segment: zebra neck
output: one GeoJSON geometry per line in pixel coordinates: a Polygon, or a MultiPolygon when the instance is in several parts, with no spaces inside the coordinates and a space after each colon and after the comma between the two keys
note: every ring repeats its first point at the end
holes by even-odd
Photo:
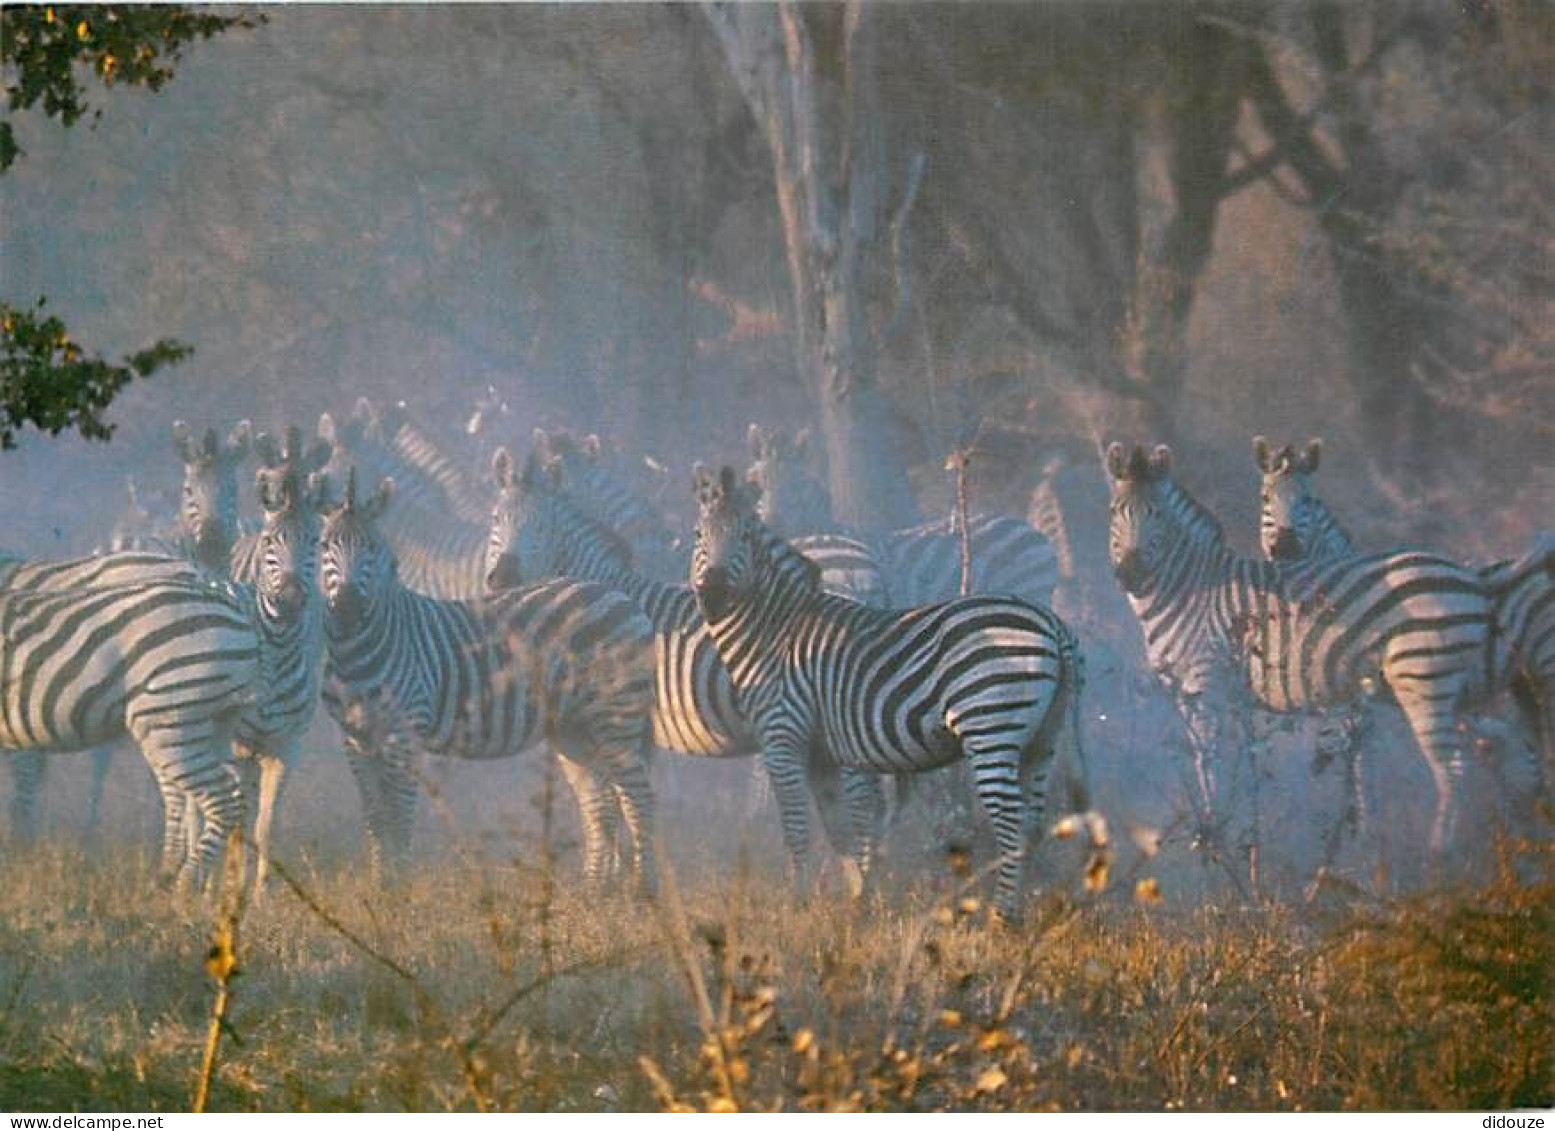
{"type": "Polygon", "coordinates": [[[389,442],[388,448],[412,474],[408,482],[424,498],[441,494],[461,523],[483,524],[487,517],[479,492],[473,490],[465,475],[431,440],[412,424],[403,421],[389,442]]]}
{"type": "Polygon", "coordinates": [[[784,645],[795,629],[799,617],[823,600],[811,577],[809,564],[783,541],[775,539],[769,549],[773,553],[749,590],[734,601],[728,613],[717,619],[707,619],[707,627],[736,688],[747,689],[780,666],[787,651],[784,645]]]}

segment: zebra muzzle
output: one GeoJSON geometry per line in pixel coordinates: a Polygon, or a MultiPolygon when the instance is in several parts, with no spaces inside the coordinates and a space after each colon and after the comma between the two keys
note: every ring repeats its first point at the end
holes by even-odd
{"type": "Polygon", "coordinates": [[[485,583],[488,591],[498,591],[517,587],[522,584],[522,577],[517,558],[514,554],[505,553],[500,555],[487,573],[485,583]]]}
{"type": "Polygon", "coordinates": [[[1114,573],[1123,589],[1131,595],[1136,595],[1142,591],[1146,584],[1148,573],[1141,555],[1137,550],[1129,550],[1114,564],[1114,573]]]}
{"type": "Polygon", "coordinates": [[[709,567],[696,579],[693,587],[706,616],[717,617],[726,609],[730,596],[730,590],[727,571],[721,567],[709,567]]]}
{"type": "Polygon", "coordinates": [[[346,584],[339,587],[328,601],[329,609],[333,617],[343,626],[353,626],[359,623],[365,608],[365,602],[360,589],[353,584],[346,584]]]}
{"type": "Polygon", "coordinates": [[[1301,553],[1301,542],[1293,527],[1279,527],[1271,551],[1272,557],[1279,560],[1292,560],[1298,558],[1301,553]]]}

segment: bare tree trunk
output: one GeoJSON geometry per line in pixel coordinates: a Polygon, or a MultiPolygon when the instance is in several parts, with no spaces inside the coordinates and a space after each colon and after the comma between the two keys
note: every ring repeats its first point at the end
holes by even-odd
{"type": "Polygon", "coordinates": [[[883,140],[876,103],[874,18],[870,4],[856,1],[843,7],[806,7],[784,0],[777,4],[706,5],[703,9],[772,155],[776,196],[784,233],[794,305],[794,336],[798,369],[818,408],[829,461],[828,476],[837,518],[858,525],[889,525],[910,520],[915,513],[899,445],[892,442],[890,408],[877,379],[875,343],[864,310],[861,290],[870,258],[882,251],[886,203],[883,140]]]}

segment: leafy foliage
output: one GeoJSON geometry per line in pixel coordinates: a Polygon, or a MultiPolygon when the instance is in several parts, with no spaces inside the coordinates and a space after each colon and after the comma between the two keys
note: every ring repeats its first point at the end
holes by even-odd
{"type": "MultiPolygon", "coordinates": [[[[90,110],[75,69],[79,64],[96,74],[105,85],[123,84],[157,91],[171,79],[184,46],[197,39],[207,39],[232,27],[252,27],[264,17],[220,16],[171,6],[84,5],[80,6],[8,6],[0,11],[0,63],[14,70],[5,87],[8,111],[28,110],[41,102],[44,113],[70,127],[90,110]]],[[[20,153],[10,122],[0,122],[0,173],[9,168],[20,153]]]]}
{"type": "Polygon", "coordinates": [[[120,390],[136,377],[145,377],[162,366],[191,356],[193,348],[171,340],[162,340],[113,364],[99,357],[87,357],[70,338],[61,319],[43,313],[47,300],[39,299],[36,310],[18,309],[0,302],[0,449],[13,448],[17,430],[30,424],[53,435],[72,427],[89,439],[107,440],[114,429],[100,416],[120,390]]]}

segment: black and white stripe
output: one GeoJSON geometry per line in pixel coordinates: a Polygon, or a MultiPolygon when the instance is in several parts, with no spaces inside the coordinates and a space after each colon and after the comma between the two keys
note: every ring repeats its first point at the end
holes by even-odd
{"type": "Polygon", "coordinates": [[[0,599],[0,748],[57,752],[85,750],[127,736],[135,740],[158,782],[165,808],[163,871],[197,887],[243,812],[229,747],[240,717],[254,703],[260,676],[260,647],[245,600],[221,585],[203,582],[159,581],[129,586],[61,591],[8,591],[0,599]],[[204,826],[199,838],[182,843],[184,803],[197,807],[204,826]]]}
{"type": "Polygon", "coordinates": [[[1271,563],[1239,557],[1226,543],[1219,522],[1171,477],[1169,448],[1158,447],[1153,454],[1112,444],[1106,457],[1111,495],[1108,557],[1143,629],[1149,663],[1174,689],[1189,728],[1204,808],[1214,808],[1215,768],[1227,704],[1244,688],[1259,706],[1277,712],[1314,712],[1358,701],[1372,688],[1388,690],[1405,713],[1438,794],[1431,846],[1439,852],[1449,840],[1463,752],[1457,724],[1461,710],[1486,696],[1492,657],[1492,610],[1476,575],[1429,553],[1405,552],[1354,556],[1287,571],[1271,563]]]}
{"type": "Polygon", "coordinates": [[[319,419],[318,436],[333,447],[334,455],[327,471],[339,483],[351,467],[364,482],[392,478],[396,481],[396,504],[385,514],[381,532],[394,551],[403,583],[420,594],[450,599],[475,599],[483,592],[483,555],[486,539],[487,502],[484,497],[476,504],[446,461],[438,461],[435,471],[410,463],[405,453],[425,455],[431,446],[416,432],[414,442],[395,443],[403,431],[403,411],[396,408],[381,418],[365,399],[360,399],[348,418],[338,423],[326,412],[319,419]]]}
{"type": "MultiPolygon", "coordinates": [[[[643,610],[653,627],[655,647],[655,696],[652,723],[654,744],[661,749],[698,757],[749,757],[760,750],[690,588],[645,579],[632,569],[629,548],[617,536],[573,506],[562,466],[543,462],[534,452],[519,471],[506,450],[499,449],[492,461],[499,488],[487,553],[487,582],[493,591],[551,578],[570,577],[594,581],[626,594],[643,610]]],[[[831,842],[848,863],[850,883],[861,880],[863,864],[854,858],[857,848],[833,805],[831,770],[824,762],[814,767],[813,791],[831,842]]],[[[873,781],[842,781],[842,791],[873,789],[873,781]]]]}
{"type": "MultiPolygon", "coordinates": [[[[1501,561],[1475,569],[1492,605],[1495,629],[1489,681],[1492,692],[1509,691],[1545,763],[1555,763],[1555,579],[1548,568],[1555,559],[1555,535],[1544,533],[1519,559],[1501,561]]],[[[1320,466],[1321,442],[1314,439],[1300,452],[1292,445],[1274,451],[1264,437],[1256,437],[1252,446],[1260,476],[1260,545],[1265,557],[1297,572],[1360,553],[1350,535],[1316,491],[1312,480],[1320,466]]],[[[1535,765],[1533,776],[1537,780],[1543,768],[1535,765]]]]}
{"type": "MultiPolygon", "coordinates": [[[[781,810],[785,840],[801,878],[807,869],[809,840],[803,773],[812,751],[822,750],[839,765],[874,774],[924,771],[964,759],[971,769],[975,790],[993,825],[1000,855],[996,907],[1008,919],[1020,912],[1027,837],[1038,827],[1045,800],[1045,780],[1061,730],[1078,747],[1078,705],[1083,685],[1083,660],[1076,638],[1050,611],[1007,598],[973,597],[899,612],[874,609],[821,592],[817,568],[763,524],[751,495],[727,466],[717,478],[698,467],[695,485],[699,508],[691,578],[699,605],[760,742],[781,810]]],[[[849,797],[856,835],[868,838],[878,815],[867,810],[879,797],[861,793],[849,797]]]]}
{"type": "MultiPolygon", "coordinates": [[[[753,424],[747,433],[752,459],[746,478],[761,491],[760,514],[769,527],[803,549],[802,539],[823,533],[857,539],[859,534],[841,527],[835,519],[828,490],[809,468],[807,432],[802,431],[791,439],[783,429],[764,430],[753,424]]],[[[1045,536],[1020,519],[1001,515],[975,514],[969,517],[972,568],[966,592],[1011,597],[1048,607],[1059,576],[1058,556],[1045,536]]],[[[948,600],[962,593],[961,537],[949,518],[864,537],[860,545],[871,547],[891,606],[908,607],[948,600]]],[[[846,594],[841,581],[824,580],[829,590],[846,594]]]]}
{"type": "Polygon", "coordinates": [[[626,597],[587,582],[557,581],[470,602],[442,600],[415,593],[400,583],[393,551],[374,528],[394,492],[391,480],[358,504],[352,475],[342,505],[325,519],[321,543],[321,585],[326,601],[325,631],[328,657],[324,701],[346,736],[346,750],[362,793],[374,858],[399,865],[408,849],[417,791],[411,763],[415,752],[467,759],[507,758],[545,741],[561,756],[583,808],[587,873],[597,877],[605,866],[614,814],[624,812],[633,840],[633,867],[640,887],[653,885],[653,800],[646,763],[654,674],[652,630],[646,619],[626,597]]]}
{"type": "Polygon", "coordinates": [[[648,499],[628,485],[605,461],[603,445],[597,433],[580,437],[564,429],[534,429],[532,439],[538,458],[565,478],[569,496],[581,513],[616,533],[629,548],[635,571],[647,578],[678,583],[685,576],[687,553],[668,520],[648,499]]]}

